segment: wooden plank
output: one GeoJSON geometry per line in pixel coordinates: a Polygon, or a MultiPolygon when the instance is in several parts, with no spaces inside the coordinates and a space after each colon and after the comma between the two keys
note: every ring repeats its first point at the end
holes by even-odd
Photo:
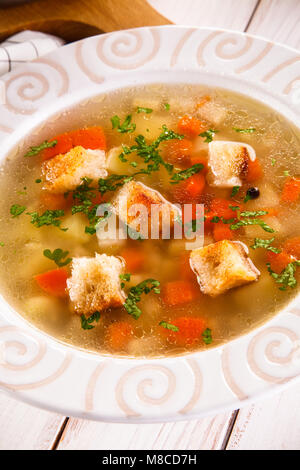
{"type": "Polygon", "coordinates": [[[292,386],[282,393],[266,399],[256,404],[239,411],[233,430],[227,445],[227,449],[236,450],[254,450],[258,449],[271,450],[300,450],[300,384],[292,386]]]}
{"type": "Polygon", "coordinates": [[[58,435],[60,429],[64,422],[65,418],[60,415],[35,408],[10,398],[6,395],[0,392],[0,450],[42,450],[51,449],[58,435]]]}
{"type": "Polygon", "coordinates": [[[173,22],[177,24],[200,26],[205,26],[225,28],[229,28],[237,30],[244,30],[257,4],[257,0],[226,0],[224,1],[216,0],[185,0],[146,0],[163,15],[173,22]]]}
{"type": "Polygon", "coordinates": [[[299,0],[262,0],[259,5],[248,28],[248,32],[266,37],[275,41],[281,42],[292,47],[300,48],[300,4],[299,0]]]}
{"type": "Polygon", "coordinates": [[[57,449],[62,450],[108,450],[166,450],[170,449],[175,450],[188,450],[221,449],[225,438],[227,430],[230,424],[231,414],[220,414],[212,418],[206,418],[195,421],[187,421],[175,423],[138,425],[132,424],[110,424],[91,422],[75,419],[70,419],[59,443],[57,449]]]}

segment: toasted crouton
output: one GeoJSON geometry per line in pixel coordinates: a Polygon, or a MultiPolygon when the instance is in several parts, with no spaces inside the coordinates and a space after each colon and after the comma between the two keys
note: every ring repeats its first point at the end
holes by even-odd
{"type": "Polygon", "coordinates": [[[256,159],[255,151],[250,145],[238,142],[214,141],[209,143],[209,161],[208,159],[209,172],[207,176],[208,182],[211,186],[222,187],[226,187],[241,186],[242,184],[241,178],[242,172],[246,170],[247,163],[249,159],[253,161],[256,159]]]}
{"type": "Polygon", "coordinates": [[[172,228],[175,222],[181,214],[180,209],[166,200],[159,192],[148,187],[142,183],[134,181],[130,181],[123,186],[118,192],[112,202],[113,209],[123,223],[124,223],[136,232],[141,234],[144,238],[148,237],[152,227],[152,237],[154,233],[159,235],[163,229],[163,226],[172,228]]]}
{"type": "Polygon", "coordinates": [[[42,172],[46,182],[44,189],[56,193],[62,193],[70,190],[74,190],[77,186],[81,184],[83,176],[84,177],[95,179],[103,178],[107,176],[105,151],[101,150],[93,150],[85,149],[80,146],[75,147],[65,154],[60,154],[51,159],[45,161],[42,166],[42,172]]]}
{"type": "Polygon", "coordinates": [[[97,311],[101,311],[111,307],[120,307],[125,302],[125,295],[120,286],[120,280],[119,276],[123,270],[123,264],[120,258],[96,253],[95,258],[85,257],[73,258],[72,267],[72,275],[67,281],[67,285],[70,299],[73,304],[75,311],[80,314],[90,315],[97,311]]]}
{"type": "Polygon", "coordinates": [[[226,108],[220,104],[212,100],[208,100],[205,102],[197,107],[197,116],[201,119],[206,121],[215,126],[218,126],[226,119],[228,112],[226,108]]]}
{"type": "Polygon", "coordinates": [[[248,256],[248,248],[243,243],[224,240],[192,251],[190,255],[190,264],[192,269],[197,276],[198,283],[202,292],[213,297],[219,295],[232,288],[257,280],[260,274],[248,256]]]}

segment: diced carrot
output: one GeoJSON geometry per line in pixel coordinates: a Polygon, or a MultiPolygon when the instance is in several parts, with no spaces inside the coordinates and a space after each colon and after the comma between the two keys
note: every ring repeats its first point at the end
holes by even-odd
{"type": "Polygon", "coordinates": [[[140,271],[144,266],[146,257],[145,258],[145,254],[141,249],[133,248],[126,248],[121,251],[120,256],[125,259],[126,267],[126,272],[133,273],[140,271]]]}
{"type": "Polygon", "coordinates": [[[206,212],[204,215],[205,218],[204,223],[204,229],[205,233],[208,233],[212,231],[215,225],[212,221],[212,219],[215,215],[214,213],[210,212],[206,212]]]}
{"type": "Polygon", "coordinates": [[[179,120],[178,125],[178,131],[183,134],[187,136],[192,138],[197,136],[202,132],[203,132],[207,129],[207,125],[203,122],[200,120],[196,118],[191,116],[185,115],[179,120]]]}
{"type": "Polygon", "coordinates": [[[290,239],[289,239],[284,243],[283,247],[285,251],[289,254],[293,256],[297,259],[300,260],[300,237],[294,237],[290,239]]]}
{"type": "Polygon", "coordinates": [[[197,109],[202,107],[204,105],[210,101],[211,101],[211,96],[207,95],[206,95],[202,97],[196,105],[196,107],[197,109]]]}
{"type": "Polygon", "coordinates": [[[57,268],[59,269],[52,270],[35,276],[34,278],[40,287],[46,292],[54,296],[61,297],[66,297],[67,279],[69,275],[68,272],[65,268],[57,268]]]}
{"type": "Polygon", "coordinates": [[[167,144],[165,150],[166,160],[171,163],[187,163],[191,154],[193,146],[192,142],[186,138],[181,140],[170,140],[167,144]]]}
{"type": "Polygon", "coordinates": [[[246,171],[245,178],[247,182],[251,183],[261,179],[263,176],[263,172],[262,167],[258,159],[257,159],[253,161],[249,159],[248,160],[247,169],[246,171]]]}
{"type": "Polygon", "coordinates": [[[190,266],[190,259],[189,261],[190,256],[190,252],[186,252],[181,255],[179,262],[179,269],[180,277],[185,280],[187,280],[193,282],[197,282],[196,277],[190,266]]]}
{"type": "Polygon", "coordinates": [[[62,194],[56,194],[43,191],[41,194],[40,199],[42,204],[49,210],[53,210],[66,209],[70,207],[71,207],[72,203],[71,193],[66,197],[62,194]]]}
{"type": "Polygon", "coordinates": [[[98,126],[88,128],[76,130],[71,132],[72,141],[74,146],[81,146],[86,149],[90,149],[92,150],[99,149],[106,150],[106,139],[102,127],[98,126]]]}
{"type": "Polygon", "coordinates": [[[231,240],[235,237],[233,237],[233,233],[228,224],[225,224],[221,222],[217,222],[219,223],[215,223],[213,229],[213,236],[215,241],[230,240],[231,240]]]}
{"type": "Polygon", "coordinates": [[[57,136],[50,140],[50,142],[56,140],[57,144],[53,147],[48,148],[43,151],[42,156],[43,160],[49,159],[59,154],[64,154],[76,146],[81,146],[87,149],[99,149],[106,150],[106,139],[102,127],[98,126],[94,127],[86,128],[68,132],[57,136]]]}
{"type": "Polygon", "coordinates": [[[192,166],[196,164],[202,164],[204,168],[201,171],[202,175],[203,173],[205,176],[208,171],[208,162],[207,158],[203,156],[199,156],[195,155],[190,157],[190,165],[192,166]]]}
{"type": "Polygon", "coordinates": [[[163,286],[162,293],[162,298],[164,303],[169,306],[174,306],[191,302],[196,299],[199,295],[199,291],[195,288],[193,284],[185,280],[180,280],[176,281],[172,281],[168,282],[163,286]]]}
{"type": "Polygon", "coordinates": [[[128,322],[124,321],[117,321],[108,326],[106,333],[106,340],[112,349],[116,351],[124,350],[129,342],[133,334],[133,330],[131,326],[128,322]]]}
{"type": "Polygon", "coordinates": [[[290,177],[285,181],[282,192],[281,197],[281,201],[284,202],[291,203],[297,201],[300,195],[300,178],[290,177]]]}
{"type": "Polygon", "coordinates": [[[267,260],[270,264],[271,269],[278,274],[279,274],[285,269],[288,264],[294,260],[293,256],[284,251],[280,253],[274,253],[268,250],[267,255],[267,260]]]}
{"type": "Polygon", "coordinates": [[[42,153],[42,159],[45,160],[52,158],[57,155],[60,154],[64,154],[68,152],[68,151],[72,149],[73,145],[72,139],[69,133],[65,133],[60,135],[59,135],[50,140],[49,142],[57,141],[57,144],[53,147],[46,148],[42,153]]]}
{"type": "Polygon", "coordinates": [[[179,328],[177,332],[161,327],[161,333],[168,338],[168,341],[173,344],[180,346],[189,346],[201,341],[202,341],[202,334],[206,328],[206,324],[205,320],[201,318],[191,317],[180,317],[170,321],[171,324],[179,328]]]}
{"type": "Polygon", "coordinates": [[[178,184],[174,187],[173,193],[173,197],[175,201],[181,204],[188,203],[195,203],[199,202],[204,190],[206,182],[203,173],[196,173],[185,181],[178,184]]]}
{"type": "Polygon", "coordinates": [[[237,212],[232,210],[229,206],[239,206],[241,210],[242,207],[240,203],[238,204],[232,201],[220,198],[215,198],[211,200],[210,211],[213,215],[218,217],[222,217],[226,219],[236,218],[237,214],[237,212]]]}

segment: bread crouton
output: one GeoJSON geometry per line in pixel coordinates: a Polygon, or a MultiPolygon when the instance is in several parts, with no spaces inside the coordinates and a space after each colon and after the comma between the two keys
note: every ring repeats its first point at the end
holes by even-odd
{"type": "Polygon", "coordinates": [[[140,182],[130,181],[123,186],[118,192],[112,202],[113,209],[123,223],[127,225],[129,228],[138,233],[145,238],[151,235],[153,238],[161,233],[164,227],[169,227],[170,229],[174,226],[174,222],[181,216],[181,210],[169,202],[157,191],[152,189],[140,182]]]}
{"type": "Polygon", "coordinates": [[[123,270],[123,263],[120,258],[96,253],[94,258],[88,257],[83,257],[73,258],[72,267],[72,275],[67,281],[67,285],[70,299],[73,304],[76,313],[90,315],[97,311],[101,311],[111,307],[119,307],[123,305],[126,297],[120,286],[120,280],[119,276],[123,270]]]}
{"type": "Polygon", "coordinates": [[[60,154],[44,162],[42,166],[42,173],[46,181],[43,189],[56,193],[62,193],[70,190],[74,190],[77,186],[81,184],[83,176],[84,177],[95,179],[103,178],[107,176],[105,151],[101,150],[91,150],[85,149],[80,146],[75,147],[65,154],[60,154]]]}
{"type": "Polygon", "coordinates": [[[197,276],[198,283],[202,292],[213,297],[219,295],[232,288],[257,280],[260,274],[248,256],[248,250],[247,246],[240,242],[235,242],[223,240],[192,251],[190,255],[190,264],[192,269],[197,276]]]}
{"type": "Polygon", "coordinates": [[[242,182],[241,178],[243,171],[245,171],[247,167],[247,163],[249,159],[253,161],[256,159],[255,151],[250,145],[238,142],[217,141],[209,142],[209,157],[208,161],[209,171],[207,177],[208,182],[211,186],[220,187],[226,187],[241,186],[242,182]]]}
{"type": "Polygon", "coordinates": [[[220,104],[212,100],[208,100],[199,106],[197,108],[197,117],[208,122],[209,123],[215,126],[218,126],[226,119],[228,112],[226,108],[220,104]]]}

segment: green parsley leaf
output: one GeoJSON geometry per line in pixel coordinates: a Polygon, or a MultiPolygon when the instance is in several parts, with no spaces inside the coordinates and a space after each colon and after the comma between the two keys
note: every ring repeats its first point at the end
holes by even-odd
{"type": "Polygon", "coordinates": [[[39,178],[35,180],[35,183],[40,183],[43,181],[39,178]]]}
{"type": "Polygon", "coordinates": [[[145,107],[138,107],[137,109],[137,113],[141,113],[142,112],[148,114],[152,113],[153,111],[153,109],[145,107]]]}
{"type": "Polygon", "coordinates": [[[31,216],[31,223],[37,227],[38,229],[42,226],[47,225],[47,226],[52,225],[57,227],[64,231],[69,230],[66,228],[60,228],[61,222],[59,218],[64,216],[64,211],[62,210],[46,210],[43,214],[39,215],[38,212],[26,213],[31,216]]]}
{"type": "Polygon", "coordinates": [[[268,214],[268,212],[263,210],[259,210],[261,211],[242,211],[240,214],[240,216],[245,217],[256,217],[263,216],[268,214]]]}
{"type": "Polygon", "coordinates": [[[253,249],[264,248],[274,253],[280,253],[281,251],[281,250],[275,247],[271,246],[271,245],[275,239],[276,238],[267,239],[255,238],[254,243],[251,247],[253,249]]]}
{"type": "Polygon", "coordinates": [[[164,103],[164,107],[166,111],[169,111],[170,109],[170,104],[168,103],[164,103]]]}
{"type": "Polygon", "coordinates": [[[292,288],[292,289],[296,287],[297,283],[297,281],[295,277],[296,268],[300,265],[300,261],[298,260],[288,264],[284,270],[279,274],[278,274],[271,270],[270,263],[267,263],[268,271],[270,274],[274,279],[276,283],[280,284],[282,285],[278,288],[281,290],[287,290],[288,287],[292,288]]]}
{"type": "Polygon", "coordinates": [[[160,288],[159,290],[160,283],[158,280],[152,279],[147,279],[136,285],[130,288],[128,295],[125,301],[124,306],[128,313],[133,316],[134,319],[138,319],[142,313],[141,309],[137,305],[138,302],[140,302],[142,294],[147,294],[153,290],[156,294],[160,294],[160,288]]]}
{"type": "Polygon", "coordinates": [[[57,140],[52,140],[54,141],[48,142],[47,140],[38,146],[34,146],[30,147],[30,149],[25,155],[25,157],[28,157],[37,155],[43,150],[49,148],[55,147],[57,144],[57,140]]]}
{"type": "Polygon", "coordinates": [[[273,229],[264,222],[263,220],[255,218],[248,218],[246,219],[240,220],[236,223],[231,225],[230,228],[232,230],[236,230],[244,226],[253,225],[257,225],[261,226],[261,228],[267,232],[272,233],[273,233],[276,231],[273,229]]]}
{"type": "Polygon", "coordinates": [[[286,170],[283,172],[284,176],[290,176],[290,174],[288,170],[286,170]]]}
{"type": "Polygon", "coordinates": [[[213,339],[212,338],[211,330],[212,329],[209,328],[205,329],[202,335],[203,340],[206,345],[207,343],[207,345],[212,343],[213,339]]]}
{"type": "Polygon", "coordinates": [[[14,218],[22,214],[26,209],[26,207],[18,204],[13,204],[10,209],[10,213],[13,217],[14,218]]]}
{"type": "Polygon", "coordinates": [[[131,275],[130,273],[123,273],[125,274],[120,274],[119,277],[121,280],[128,282],[130,281],[131,275]]]}
{"type": "Polygon", "coordinates": [[[204,165],[199,163],[197,164],[195,164],[188,168],[184,170],[178,172],[172,175],[170,183],[172,184],[176,184],[180,182],[189,178],[195,174],[201,171],[204,167],[204,165]]]}
{"type": "Polygon", "coordinates": [[[130,133],[134,132],[136,128],[136,124],[132,123],[132,115],[127,115],[122,125],[120,119],[117,115],[116,115],[111,118],[112,128],[113,129],[117,129],[118,132],[123,133],[130,133]]]}
{"type": "Polygon", "coordinates": [[[204,132],[199,134],[201,137],[205,138],[204,142],[209,143],[212,141],[214,136],[214,135],[219,131],[210,129],[204,132]]]}
{"type": "Polygon", "coordinates": [[[0,242],[0,246],[2,247],[5,246],[4,242],[0,242]]]}
{"type": "Polygon", "coordinates": [[[239,191],[240,190],[240,186],[235,186],[232,188],[231,197],[232,198],[236,196],[236,195],[239,191]]]}
{"type": "Polygon", "coordinates": [[[81,328],[85,330],[89,330],[94,328],[95,326],[91,324],[94,322],[98,323],[100,318],[100,312],[96,311],[96,312],[87,318],[86,317],[86,316],[82,314],[80,318],[81,320],[81,328]]]}
{"type": "Polygon", "coordinates": [[[58,248],[53,251],[52,253],[50,249],[45,249],[43,252],[44,256],[52,260],[56,263],[57,266],[62,267],[68,264],[72,261],[72,258],[68,258],[64,260],[64,258],[66,258],[69,253],[69,251],[63,251],[62,249],[58,248]]]}
{"type": "Polygon", "coordinates": [[[173,331],[174,332],[178,332],[179,330],[180,329],[176,326],[172,324],[165,321],[161,321],[159,324],[159,326],[161,326],[166,329],[169,330],[173,331]]]}
{"type": "Polygon", "coordinates": [[[232,129],[239,133],[243,133],[250,134],[254,133],[257,130],[254,128],[248,128],[244,129],[232,127],[234,128],[232,129]]]}
{"type": "Polygon", "coordinates": [[[276,162],[276,159],[272,158],[271,161],[271,165],[274,166],[275,166],[276,162]]]}

